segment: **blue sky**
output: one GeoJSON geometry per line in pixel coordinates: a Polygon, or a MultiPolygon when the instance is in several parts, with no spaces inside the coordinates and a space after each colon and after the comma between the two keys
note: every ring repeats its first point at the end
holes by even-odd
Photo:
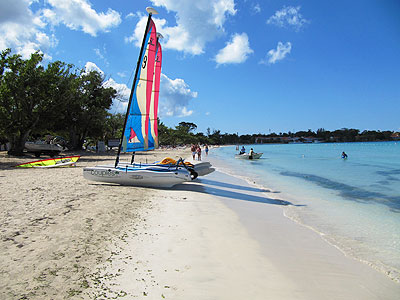
{"type": "Polygon", "coordinates": [[[1,0],[0,5],[0,50],[10,47],[25,58],[38,49],[44,53],[47,61],[61,60],[81,68],[96,69],[104,73],[107,85],[114,86],[120,94],[111,111],[124,111],[132,81],[147,14],[145,8],[152,5],[160,13],[153,16],[158,32],[163,34],[163,62],[160,95],[160,119],[172,128],[182,121],[198,124],[198,131],[205,132],[208,127],[230,133],[261,133],[324,129],[331,130],[346,128],[389,130],[400,130],[400,0],[281,1],[263,0],[107,0],[1,0]]]}

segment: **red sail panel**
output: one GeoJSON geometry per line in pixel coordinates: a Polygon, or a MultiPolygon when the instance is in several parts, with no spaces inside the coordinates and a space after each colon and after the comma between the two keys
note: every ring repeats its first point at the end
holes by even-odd
{"type": "Polygon", "coordinates": [[[150,109],[150,126],[149,145],[153,146],[154,148],[158,148],[158,107],[159,101],[160,79],[161,75],[162,57],[162,50],[161,45],[157,40],[157,47],[155,65],[153,84],[153,90],[150,109]]]}

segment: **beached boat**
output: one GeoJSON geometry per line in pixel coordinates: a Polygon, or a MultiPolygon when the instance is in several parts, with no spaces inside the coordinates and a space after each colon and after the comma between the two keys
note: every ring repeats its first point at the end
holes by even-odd
{"type": "MultiPolygon", "coordinates": [[[[182,163],[185,163],[185,167],[182,166],[180,162],[162,163],[167,159],[171,159],[166,157],[163,161],[146,164],[140,163],[125,163],[121,162],[117,165],[122,168],[131,167],[135,168],[144,167],[150,167],[169,168],[177,168],[175,167],[186,169],[191,173],[192,180],[199,176],[204,176],[209,174],[215,171],[210,162],[201,162],[192,164],[185,162],[181,160],[182,163]]],[[[115,167],[112,165],[103,165],[100,167],[110,168],[115,167]]]]}
{"type": "Polygon", "coordinates": [[[134,163],[135,152],[152,150],[158,147],[158,130],[157,126],[159,89],[160,85],[162,54],[161,44],[159,42],[161,35],[157,34],[155,25],[152,19],[152,15],[157,13],[154,8],[145,8],[149,14],[137,65],[126,114],[123,130],[118,149],[116,160],[114,166],[101,166],[84,168],[83,173],[84,177],[89,180],[130,185],[157,187],[170,187],[176,184],[191,180],[197,177],[197,174],[192,167],[184,163],[180,163],[164,165],[150,164],[145,165],[134,163]],[[130,164],[119,163],[120,152],[132,152],[132,159],[130,164]]]}
{"type": "Polygon", "coordinates": [[[262,158],[260,157],[264,154],[262,153],[253,153],[251,157],[249,153],[245,153],[243,154],[237,154],[236,153],[235,158],[242,159],[257,159],[262,158]]]}
{"type": "Polygon", "coordinates": [[[193,165],[194,172],[195,171],[198,175],[199,176],[204,176],[209,174],[215,171],[216,170],[212,167],[211,163],[207,162],[200,162],[202,163],[197,163],[193,165]]]}
{"type": "Polygon", "coordinates": [[[15,167],[28,168],[47,168],[62,167],[75,166],[80,156],[67,156],[65,157],[53,158],[41,160],[34,161],[20,164],[15,167]]]}
{"type": "Polygon", "coordinates": [[[25,143],[25,147],[28,153],[29,152],[34,153],[35,157],[40,157],[41,154],[44,154],[52,156],[58,155],[64,149],[61,145],[55,144],[47,143],[43,141],[38,141],[40,142],[27,142],[25,143]]]}
{"type": "Polygon", "coordinates": [[[180,183],[191,180],[190,174],[186,169],[170,168],[170,169],[162,167],[156,168],[153,166],[134,168],[136,167],[128,166],[124,167],[120,166],[108,168],[104,166],[97,166],[95,167],[85,167],[83,173],[85,178],[89,180],[126,185],[149,187],[157,187],[168,188],[180,183]]]}

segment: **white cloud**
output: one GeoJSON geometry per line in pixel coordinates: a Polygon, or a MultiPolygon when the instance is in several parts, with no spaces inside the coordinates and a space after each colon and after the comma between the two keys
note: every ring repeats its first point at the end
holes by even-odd
{"type": "Polygon", "coordinates": [[[126,72],[117,72],[117,75],[122,78],[125,78],[127,76],[126,72]]]}
{"type": "Polygon", "coordinates": [[[102,50],[98,48],[93,49],[96,55],[103,61],[106,66],[109,66],[109,63],[106,57],[104,56],[108,53],[107,52],[105,45],[104,45],[102,50]]]}
{"type": "MultiPolygon", "coordinates": [[[[129,100],[131,89],[125,84],[118,83],[112,78],[110,78],[104,82],[103,85],[105,88],[112,87],[117,91],[117,97],[113,101],[112,105],[109,111],[113,113],[121,113],[126,114],[127,105],[129,100]]],[[[104,73],[94,62],[87,62],[85,65],[85,74],[91,71],[95,71],[99,72],[104,77],[104,73]]]]}
{"type": "Polygon", "coordinates": [[[261,12],[261,8],[259,4],[258,3],[254,5],[253,8],[254,13],[260,13],[261,12]]]}
{"type": "Polygon", "coordinates": [[[106,13],[102,12],[98,13],[92,8],[90,3],[86,0],[71,0],[67,1],[51,0],[47,0],[52,7],[51,11],[47,10],[44,16],[50,22],[54,25],[64,24],[69,28],[73,30],[80,30],[93,36],[96,36],[99,31],[106,32],[112,27],[118,26],[121,22],[121,18],[119,13],[109,8],[106,13]]]}
{"type": "Polygon", "coordinates": [[[131,12],[131,13],[128,14],[124,17],[127,19],[132,18],[136,16],[135,14],[131,12]]]}
{"type": "Polygon", "coordinates": [[[7,22],[16,23],[30,22],[32,14],[29,8],[30,1],[26,0],[2,0],[0,3],[0,22],[3,23],[7,22]]]}
{"type": "MultiPolygon", "coordinates": [[[[139,19],[138,23],[137,23],[133,33],[130,37],[125,37],[125,42],[134,42],[134,43],[137,47],[141,47],[142,42],[144,33],[146,28],[147,18],[149,18],[141,13],[136,14],[139,18],[139,19]]],[[[153,17],[154,18],[152,18],[155,23],[157,30],[157,32],[161,32],[160,29],[161,28],[165,25],[166,21],[165,19],[157,19],[153,17]]],[[[163,44],[163,48],[165,48],[164,43],[163,44]]],[[[164,36],[164,31],[163,34],[164,36]]]]}
{"type": "Polygon", "coordinates": [[[39,50],[45,54],[45,59],[52,59],[47,53],[59,43],[55,35],[46,33],[46,26],[50,24],[53,27],[63,23],[69,28],[75,30],[81,30],[95,37],[99,31],[107,32],[111,27],[119,25],[121,21],[120,15],[115,11],[110,9],[105,13],[98,13],[92,8],[90,3],[86,0],[71,0],[67,1],[51,0],[44,1],[44,4],[40,3],[40,8],[33,12],[32,9],[33,4],[37,5],[39,1],[35,0],[0,0],[0,49],[12,48],[14,52],[21,54],[24,59],[29,58],[30,54],[39,50]]]}
{"type": "Polygon", "coordinates": [[[184,80],[178,78],[173,80],[169,78],[166,75],[162,74],[161,75],[160,97],[159,106],[160,116],[190,116],[193,112],[192,110],[188,110],[188,106],[190,101],[197,98],[197,92],[192,92],[189,87],[184,80]]]}
{"type": "Polygon", "coordinates": [[[291,48],[292,46],[290,42],[288,42],[285,44],[281,43],[283,42],[278,42],[277,48],[275,49],[270,49],[272,50],[268,51],[267,56],[268,60],[267,61],[265,60],[260,61],[260,63],[265,64],[273,64],[285,58],[287,54],[289,54],[291,52],[291,48]]]}
{"type": "MultiPolygon", "coordinates": [[[[233,15],[237,12],[236,11],[234,7],[235,5],[233,0],[217,0],[215,1],[211,1],[213,8],[213,12],[214,24],[221,28],[222,28],[224,23],[226,19],[225,13],[227,12],[233,15]]],[[[210,1],[202,1],[204,6],[203,5],[203,9],[208,6],[210,1]]]]}
{"type": "MultiPolygon", "coordinates": [[[[41,52],[46,53],[51,47],[55,47],[58,42],[54,35],[48,35],[41,30],[45,27],[45,25],[40,18],[39,13],[33,13],[30,8],[32,1],[26,0],[2,0],[0,3],[0,49],[10,48],[15,52],[21,54],[24,59],[29,58],[31,53],[41,50],[41,52]]],[[[51,57],[45,54],[45,59],[51,59],[51,57]]]]}
{"type": "MultiPolygon", "coordinates": [[[[193,112],[193,110],[189,110],[188,106],[191,100],[197,98],[197,92],[191,91],[187,83],[182,79],[171,79],[161,73],[159,108],[159,115],[162,116],[179,116],[177,117],[190,116],[193,112]]],[[[104,82],[103,87],[112,87],[117,91],[118,95],[116,99],[115,98],[110,109],[110,112],[115,113],[126,113],[127,105],[130,97],[131,89],[125,84],[118,83],[112,78],[110,78],[104,82]]],[[[94,70],[98,72],[104,76],[104,72],[93,62],[87,62],[85,66],[85,72],[89,72],[94,70]]]]}
{"type": "Polygon", "coordinates": [[[219,64],[238,63],[242,63],[247,60],[249,54],[253,53],[253,51],[250,47],[247,34],[243,33],[241,34],[237,34],[233,35],[231,41],[227,43],[225,47],[219,51],[219,52],[215,57],[215,61],[219,64]]]}
{"type": "MultiPolygon", "coordinates": [[[[195,1],[179,0],[151,0],[154,5],[164,7],[169,11],[176,13],[176,25],[172,26],[168,26],[166,19],[160,19],[153,17],[158,32],[162,33],[164,37],[163,45],[164,49],[171,49],[194,55],[202,54],[207,43],[213,41],[224,32],[223,26],[228,15],[236,15],[234,0],[199,0],[195,1]]],[[[147,17],[142,15],[132,36],[126,39],[126,41],[135,41],[135,45],[140,45],[145,27],[147,17]]]]}
{"type": "Polygon", "coordinates": [[[132,89],[128,88],[126,84],[122,84],[115,82],[115,80],[111,78],[110,77],[103,85],[103,86],[108,87],[112,87],[117,91],[118,95],[118,99],[123,102],[128,102],[131,90],[132,89]]]}
{"type": "Polygon", "coordinates": [[[94,51],[99,58],[104,59],[105,58],[101,52],[101,50],[97,48],[95,48],[94,51]]]}
{"type": "MultiPolygon", "coordinates": [[[[159,100],[159,113],[160,117],[185,117],[193,114],[193,110],[189,110],[188,108],[189,102],[197,97],[197,92],[192,92],[183,79],[176,79],[172,80],[165,75],[161,73],[161,82],[159,100]]],[[[114,100],[110,111],[113,113],[126,113],[128,103],[131,90],[124,84],[120,84],[116,82],[111,78],[103,84],[107,87],[112,87],[118,91],[118,98],[114,100]]]]}
{"type": "Polygon", "coordinates": [[[87,62],[85,65],[85,73],[88,73],[92,71],[96,71],[100,73],[102,75],[104,75],[104,73],[95,63],[91,62],[87,62]]]}
{"type": "Polygon", "coordinates": [[[188,110],[187,107],[183,107],[180,112],[179,117],[185,117],[189,116],[193,114],[193,110],[188,110]]]}
{"type": "Polygon", "coordinates": [[[280,10],[275,12],[276,13],[267,20],[267,24],[271,24],[276,25],[280,27],[292,27],[297,31],[301,29],[306,23],[309,23],[309,21],[303,18],[299,11],[300,11],[300,6],[296,7],[288,6],[290,7],[284,7],[280,10]]]}
{"type": "Polygon", "coordinates": [[[111,107],[109,111],[112,113],[120,113],[125,114],[126,112],[131,90],[126,84],[117,83],[114,79],[110,78],[102,85],[105,87],[113,87],[117,92],[117,98],[113,100],[112,106],[111,107]]]}

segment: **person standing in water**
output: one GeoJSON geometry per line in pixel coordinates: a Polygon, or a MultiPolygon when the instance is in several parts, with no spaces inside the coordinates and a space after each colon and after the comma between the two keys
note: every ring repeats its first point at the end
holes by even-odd
{"type": "Polygon", "coordinates": [[[208,153],[209,149],[207,143],[205,146],[205,151],[207,157],[208,155],[208,153]]]}
{"type": "Polygon", "coordinates": [[[252,147],[251,150],[249,152],[249,159],[253,159],[253,156],[254,152],[252,147]]]}
{"type": "Polygon", "coordinates": [[[342,154],[342,158],[347,158],[348,156],[343,150],[342,154]]]}

